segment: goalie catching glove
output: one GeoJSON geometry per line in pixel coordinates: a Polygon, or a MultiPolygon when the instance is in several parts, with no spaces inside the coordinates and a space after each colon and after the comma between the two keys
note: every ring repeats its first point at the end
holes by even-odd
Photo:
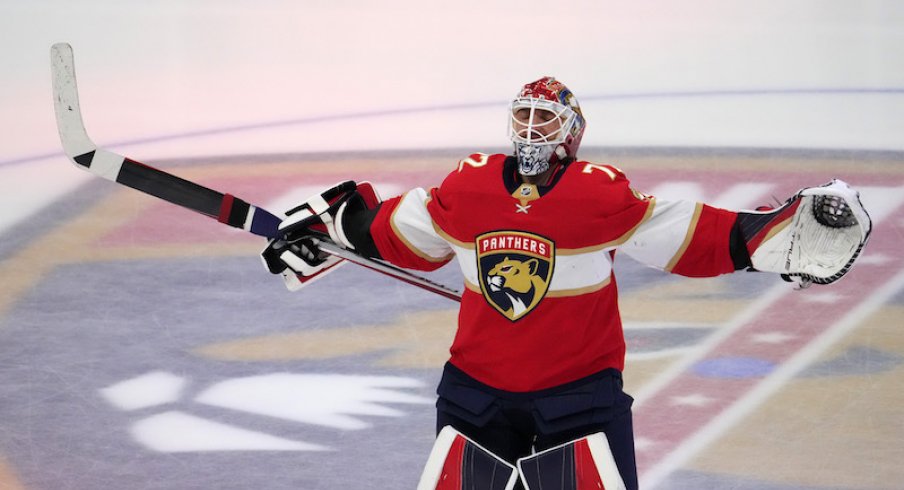
{"type": "Polygon", "coordinates": [[[278,228],[279,238],[271,240],[261,254],[265,266],[270,273],[282,275],[288,289],[294,291],[321,277],[343,263],[342,259],[322,252],[317,245],[322,241],[330,241],[366,256],[379,256],[367,231],[381,200],[369,182],[358,183],[346,181],[310,198],[300,205],[286,212],[287,217],[278,228]]]}
{"type": "Polygon", "coordinates": [[[838,280],[850,270],[870,236],[872,224],[869,216],[859,199],[859,193],[844,182],[836,179],[822,186],[802,189],[777,209],[759,212],[740,212],[738,221],[750,258],[750,262],[754,270],[780,273],[784,279],[797,283],[802,289],[812,284],[829,284],[838,280]]]}

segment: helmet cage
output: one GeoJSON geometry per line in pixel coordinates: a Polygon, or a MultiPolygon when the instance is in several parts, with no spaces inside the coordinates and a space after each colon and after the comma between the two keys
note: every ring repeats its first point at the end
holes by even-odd
{"type": "Polygon", "coordinates": [[[519,173],[526,176],[532,176],[541,174],[550,168],[551,164],[573,155],[579,142],[580,131],[582,127],[580,116],[570,107],[558,102],[534,97],[518,97],[512,101],[510,108],[509,135],[513,143],[519,166],[519,173]]]}
{"type": "Polygon", "coordinates": [[[575,129],[578,116],[571,108],[558,102],[531,97],[520,97],[513,100],[510,107],[509,136],[513,143],[533,145],[557,145],[569,142],[569,136],[574,136],[575,129]],[[558,128],[551,126],[558,123],[558,128]]]}

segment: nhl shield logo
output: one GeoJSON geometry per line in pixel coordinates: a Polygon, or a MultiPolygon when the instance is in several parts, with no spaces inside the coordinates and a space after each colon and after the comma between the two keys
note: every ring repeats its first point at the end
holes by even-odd
{"type": "Polygon", "coordinates": [[[532,311],[540,302],[547,292],[554,268],[554,243],[545,237],[520,231],[495,231],[478,236],[476,240],[477,263],[481,290],[487,302],[509,320],[516,321],[532,311]]]}

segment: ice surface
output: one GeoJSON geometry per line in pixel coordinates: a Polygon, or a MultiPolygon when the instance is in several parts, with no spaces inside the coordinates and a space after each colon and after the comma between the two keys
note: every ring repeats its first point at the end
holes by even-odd
{"type": "MultiPolygon", "coordinates": [[[[4,88],[0,93],[0,429],[0,489],[414,488],[434,438],[432,393],[454,332],[455,303],[350,265],[292,295],[258,263],[262,241],[80,172],[62,157],[53,118],[48,50],[55,41],[74,45],[86,127],[98,144],[279,212],[318,190],[347,179],[371,179],[384,196],[437,183],[468,152],[506,150],[504,105],[521,83],[552,73],[573,88],[589,121],[583,156],[624,169],[638,190],[664,197],[701,199],[730,209],[772,203],[801,188],[841,177],[859,189],[876,225],[874,235],[854,270],[837,285],[794,292],[772,276],[745,272],[701,281],[669,276],[622,258],[615,263],[629,350],[625,389],[634,396],[638,462],[643,488],[808,490],[898,488],[904,483],[902,409],[904,290],[901,212],[904,196],[904,7],[892,1],[689,2],[655,5],[633,2],[557,2],[555,18],[541,2],[456,2],[428,8],[417,2],[165,1],[132,5],[104,0],[5,4],[0,31],[17,42],[0,43],[4,88]]],[[[430,276],[457,287],[462,277],[450,266],[430,276]]]]}

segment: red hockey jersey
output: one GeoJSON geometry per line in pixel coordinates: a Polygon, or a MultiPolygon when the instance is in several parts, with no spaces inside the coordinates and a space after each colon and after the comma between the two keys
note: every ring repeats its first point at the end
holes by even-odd
{"type": "Polygon", "coordinates": [[[479,381],[502,390],[518,392],[540,390],[579,379],[607,368],[624,369],[625,345],[612,266],[617,249],[653,267],[688,276],[711,276],[734,271],[728,239],[737,214],[691,201],[662,202],[633,190],[624,174],[616,167],[579,161],[559,169],[548,186],[521,183],[513,157],[476,154],[461,161],[439,186],[428,191],[418,188],[384,202],[371,227],[371,234],[382,258],[402,267],[432,271],[455,258],[464,274],[465,287],[450,362],[479,381]]]}

